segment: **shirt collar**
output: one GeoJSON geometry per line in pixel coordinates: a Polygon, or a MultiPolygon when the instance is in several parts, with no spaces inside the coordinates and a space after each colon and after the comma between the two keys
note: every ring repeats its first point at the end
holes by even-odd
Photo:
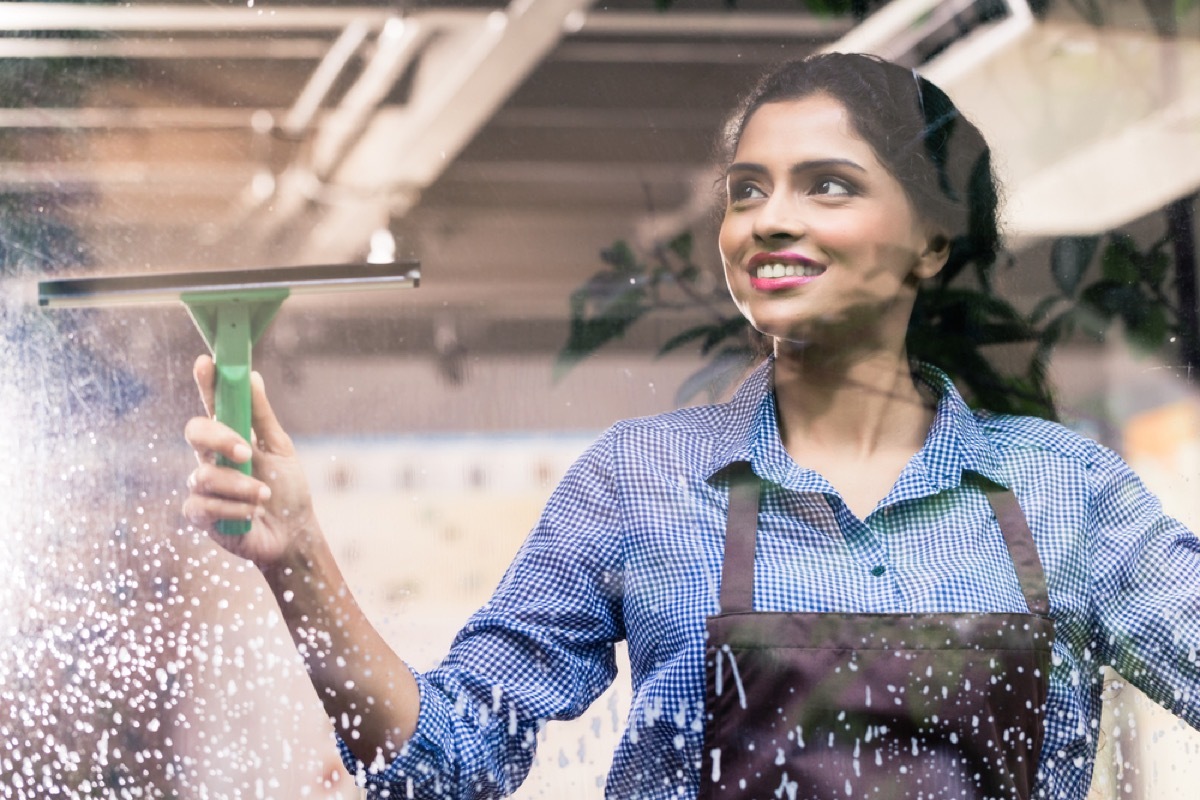
{"type": "MultiPolygon", "coordinates": [[[[909,480],[897,485],[898,490],[915,480],[925,485],[927,490],[939,491],[959,486],[964,471],[974,472],[1002,485],[1007,485],[1000,468],[1000,460],[979,419],[966,403],[949,377],[936,367],[922,364],[916,370],[916,378],[929,389],[937,401],[934,421],[924,445],[909,465],[909,480]]],[[[711,476],[737,461],[751,461],[760,477],[802,491],[829,491],[829,485],[812,471],[797,467],[784,451],[778,429],[774,396],[771,390],[774,359],[771,355],[742,384],[726,406],[727,413],[720,431],[721,442],[706,467],[706,474],[711,476]]],[[[908,486],[903,494],[917,494],[918,486],[908,486]]]]}
{"type": "Polygon", "coordinates": [[[935,418],[925,443],[915,460],[934,489],[942,490],[959,486],[964,471],[974,472],[998,484],[1008,485],[1000,465],[1000,459],[979,417],[967,404],[950,378],[942,371],[930,365],[920,363],[916,370],[917,380],[928,388],[937,400],[935,418]]]}
{"type": "MultiPolygon", "coordinates": [[[[743,382],[729,402],[725,406],[726,414],[719,428],[715,433],[718,438],[718,444],[705,468],[705,475],[711,477],[733,463],[741,461],[752,461],[753,442],[763,434],[759,430],[763,418],[769,418],[771,426],[775,427],[773,395],[771,385],[774,357],[769,355],[743,382]]],[[[778,439],[777,428],[774,437],[778,439]]]]}

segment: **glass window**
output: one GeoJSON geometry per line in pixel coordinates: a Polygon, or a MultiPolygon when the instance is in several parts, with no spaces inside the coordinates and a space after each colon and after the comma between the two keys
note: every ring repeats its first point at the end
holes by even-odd
{"type": "MultiPolygon", "coordinates": [[[[182,300],[226,270],[255,271],[293,290],[272,318],[242,271],[232,303],[251,304],[253,361],[302,464],[330,549],[368,621],[418,673],[436,668],[471,613],[488,601],[567,470],[615,422],[725,400],[771,347],[731,302],[719,246],[727,194],[721,127],[759,74],[781,61],[836,50],[878,53],[941,87],[989,141],[1001,183],[1005,240],[995,266],[931,280],[917,307],[926,326],[908,346],[946,369],[970,402],[1002,412],[1042,414],[1118,453],[1187,530],[1200,529],[1194,479],[1200,460],[1200,358],[1195,209],[1200,177],[1200,4],[1067,0],[836,2],[585,0],[358,1],[0,2],[0,347],[0,531],[0,624],[9,643],[0,659],[0,784],[6,797],[284,797],[363,797],[339,756],[329,719],[273,594],[254,564],[222,549],[182,514],[196,460],[182,433],[189,418],[205,413],[192,380],[192,361],[207,345],[182,300]],[[333,280],[369,265],[401,264],[399,286],[333,280]],[[289,286],[288,267],[326,265],[320,292],[289,286]],[[73,302],[51,292],[84,277],[73,302]],[[116,275],[153,295],[117,291],[116,275]]],[[[1096,764],[1087,797],[1191,798],[1199,734],[1162,704],[1197,722],[1200,582],[1178,586],[1157,640],[1138,654],[1185,653],[1159,705],[1105,663],[1077,677],[1105,700],[1079,751],[1044,756],[1096,764]]],[[[634,700],[627,645],[617,642],[617,679],[580,719],[539,728],[536,764],[517,797],[599,797],[629,717],[672,713],[634,700]]],[[[1200,547],[1183,529],[1169,552],[1184,575],[1200,547]]],[[[845,187],[823,173],[820,194],[829,209],[845,187]]],[[[775,196],[754,179],[743,188],[749,203],[775,196]]],[[[695,766],[664,778],[694,792],[695,766]]],[[[1141,566],[1126,581],[1164,589],[1141,566]]],[[[1055,602],[1059,563],[1044,552],[1055,602]]]]}

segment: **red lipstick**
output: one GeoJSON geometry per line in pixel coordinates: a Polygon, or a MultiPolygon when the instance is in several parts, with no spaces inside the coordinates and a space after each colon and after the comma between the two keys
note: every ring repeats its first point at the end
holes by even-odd
{"type": "Polygon", "coordinates": [[[757,253],[749,259],[748,267],[751,285],[754,289],[762,291],[778,291],[805,285],[818,278],[825,273],[825,267],[812,259],[792,252],[757,253]]]}

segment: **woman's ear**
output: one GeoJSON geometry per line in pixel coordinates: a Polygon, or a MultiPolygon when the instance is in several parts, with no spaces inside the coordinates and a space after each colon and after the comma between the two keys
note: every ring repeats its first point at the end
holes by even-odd
{"type": "Polygon", "coordinates": [[[950,251],[950,239],[942,232],[938,230],[929,233],[925,250],[920,254],[917,263],[914,268],[914,277],[923,280],[936,276],[946,264],[950,251]]]}

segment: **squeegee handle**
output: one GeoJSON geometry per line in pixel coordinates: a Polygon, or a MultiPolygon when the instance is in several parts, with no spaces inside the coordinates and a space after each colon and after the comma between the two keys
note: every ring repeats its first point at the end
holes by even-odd
{"type": "MultiPolygon", "coordinates": [[[[213,354],[215,363],[215,417],[251,443],[251,353],[253,345],[288,294],[286,289],[279,290],[184,294],[182,298],[213,354]]],[[[250,520],[220,520],[216,530],[225,535],[244,535],[250,531],[250,520]]],[[[235,464],[221,457],[218,464],[235,467],[247,475],[251,473],[252,463],[235,464]]]]}
{"type": "MultiPolygon", "coordinates": [[[[235,323],[220,328],[214,348],[215,374],[215,415],[217,419],[231,428],[249,443],[252,433],[251,419],[250,364],[250,342],[248,336],[239,336],[238,332],[245,323],[245,319],[237,319],[236,309],[244,311],[244,307],[236,306],[226,310],[226,314],[236,319],[222,322],[235,323]]],[[[245,474],[250,474],[252,467],[250,460],[238,465],[222,458],[220,462],[227,466],[234,466],[245,474]]]]}
{"type": "MultiPolygon", "coordinates": [[[[215,417],[231,428],[247,441],[251,442],[251,396],[250,392],[251,348],[248,308],[244,303],[230,303],[220,309],[215,340],[212,344],[215,366],[215,417]]],[[[217,523],[218,532],[228,535],[244,535],[250,531],[249,520],[222,520],[217,523]]],[[[251,461],[236,464],[222,457],[218,457],[219,464],[236,468],[245,474],[250,474],[252,469],[251,461]]]]}

